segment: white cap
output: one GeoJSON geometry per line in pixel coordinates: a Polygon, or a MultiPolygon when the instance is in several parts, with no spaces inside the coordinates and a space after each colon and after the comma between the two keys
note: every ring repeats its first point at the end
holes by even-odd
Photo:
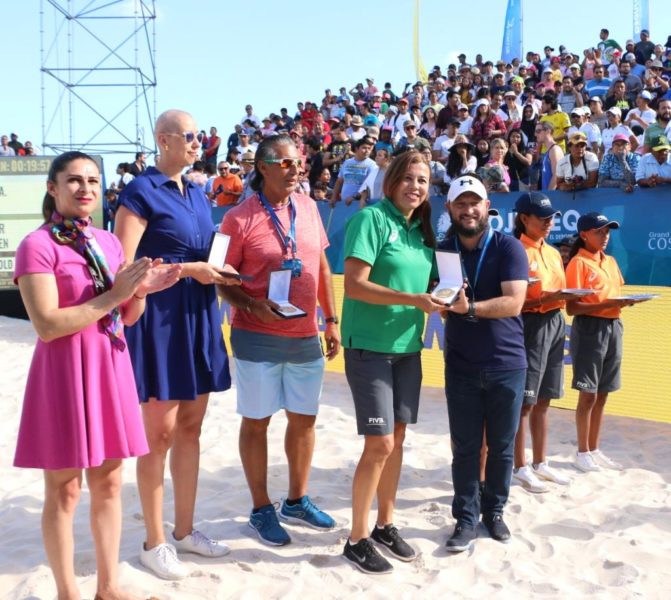
{"type": "Polygon", "coordinates": [[[470,192],[475,194],[482,199],[487,199],[487,192],[482,182],[474,177],[469,175],[466,175],[453,180],[450,185],[447,196],[447,201],[450,202],[454,200],[464,193],[470,192]]]}

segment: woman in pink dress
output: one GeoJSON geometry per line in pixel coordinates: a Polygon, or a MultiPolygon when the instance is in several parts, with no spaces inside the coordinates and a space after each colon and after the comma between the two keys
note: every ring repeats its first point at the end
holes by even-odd
{"type": "Polygon", "coordinates": [[[45,224],[24,238],[17,250],[15,275],[27,312],[39,337],[28,376],[14,464],[19,467],[44,469],[45,498],[42,516],[42,530],[46,554],[55,579],[59,599],[79,598],[74,569],[73,519],[85,472],[91,500],[91,526],[95,544],[98,577],[96,599],[129,599],[118,587],[117,573],[121,528],[121,471],[123,458],[142,455],[148,452],[129,355],[125,343],[123,326],[134,323],[144,310],[145,295],[176,283],[180,266],[161,266],[147,257],[125,265],[120,243],[112,234],[91,226],[91,215],[98,205],[101,192],[99,166],[86,154],[69,151],[55,158],[51,164],[43,207],[45,224]]]}

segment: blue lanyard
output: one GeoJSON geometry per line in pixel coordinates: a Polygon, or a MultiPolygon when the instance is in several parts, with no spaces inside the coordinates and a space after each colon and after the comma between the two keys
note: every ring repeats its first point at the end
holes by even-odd
{"type": "MultiPolygon", "coordinates": [[[[475,292],[481,269],[487,249],[493,237],[493,230],[491,226],[489,226],[487,232],[485,242],[482,249],[476,268],[475,276],[472,285],[473,292],[475,292]]],[[[458,235],[455,235],[455,248],[460,254],[463,275],[468,281],[468,277],[461,252],[458,235]]]]}
{"type": "Polygon", "coordinates": [[[297,248],[295,228],[296,218],[296,209],[290,196],[289,199],[290,225],[289,233],[285,233],[284,228],[274,210],[263,194],[260,191],[258,195],[261,204],[268,214],[278,234],[283,245],[285,254],[289,253],[289,247],[294,258],[297,252],[297,248]]]}

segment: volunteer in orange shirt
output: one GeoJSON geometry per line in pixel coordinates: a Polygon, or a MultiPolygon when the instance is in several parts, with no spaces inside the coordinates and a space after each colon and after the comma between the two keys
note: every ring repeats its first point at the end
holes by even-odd
{"type": "Polygon", "coordinates": [[[526,299],[522,312],[528,368],[519,426],[515,442],[514,466],[512,480],[531,492],[538,493],[549,491],[546,481],[564,485],[570,483],[568,478],[549,466],[546,460],[547,440],[547,412],[551,400],[563,397],[563,365],[565,334],[565,321],[561,311],[567,298],[575,298],[560,291],[566,288],[565,274],[561,257],[558,251],[546,241],[553,225],[554,216],[562,214],[553,207],[549,198],[540,191],[521,194],[515,204],[516,216],[514,234],[523,243],[529,262],[529,282],[526,299]],[[531,465],[526,464],[525,446],[527,416],[529,421],[532,443],[533,457],[531,465]]]}
{"type": "Polygon", "coordinates": [[[619,228],[619,223],[609,220],[606,216],[593,212],[582,215],[578,220],[577,227],[579,236],[571,251],[571,258],[566,271],[567,286],[593,289],[595,294],[567,302],[567,313],[574,316],[570,339],[570,350],[573,366],[573,388],[579,391],[576,421],[578,448],[575,465],[583,472],[597,471],[604,467],[619,470],[622,466],[605,455],[599,448],[600,433],[605,405],[609,393],[620,388],[620,370],[622,355],[623,326],[620,318],[621,308],[636,303],[630,300],[617,299],[621,294],[621,287],[624,281],[615,259],[605,254],[611,230],[619,228]]]}
{"type": "Polygon", "coordinates": [[[212,191],[209,195],[210,200],[215,200],[217,206],[224,206],[236,204],[241,196],[243,188],[243,183],[239,176],[234,174],[230,173],[230,164],[227,162],[220,162],[218,166],[219,175],[214,181],[212,187],[212,191]]]}

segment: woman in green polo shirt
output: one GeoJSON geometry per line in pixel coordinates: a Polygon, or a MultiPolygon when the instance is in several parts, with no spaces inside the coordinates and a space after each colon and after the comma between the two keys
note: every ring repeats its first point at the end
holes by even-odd
{"type": "Polygon", "coordinates": [[[362,571],[372,573],[386,573],[392,570],[391,564],[375,550],[372,540],[402,561],[412,561],[416,556],[414,549],[402,539],[393,523],[393,513],[401,466],[406,425],[416,422],[422,377],[420,355],[423,345],[424,315],[445,308],[426,292],[434,272],[435,236],[430,223],[431,208],[428,199],[430,180],[430,167],[420,152],[410,151],[395,158],[387,170],[383,186],[384,200],[355,214],[348,223],[345,241],[345,294],[342,329],[346,373],[355,405],[358,433],[365,436],[365,445],[353,479],[353,513],[352,530],[343,555],[362,571]],[[377,523],[369,537],[369,513],[375,493],[378,501],[377,523]]]}

